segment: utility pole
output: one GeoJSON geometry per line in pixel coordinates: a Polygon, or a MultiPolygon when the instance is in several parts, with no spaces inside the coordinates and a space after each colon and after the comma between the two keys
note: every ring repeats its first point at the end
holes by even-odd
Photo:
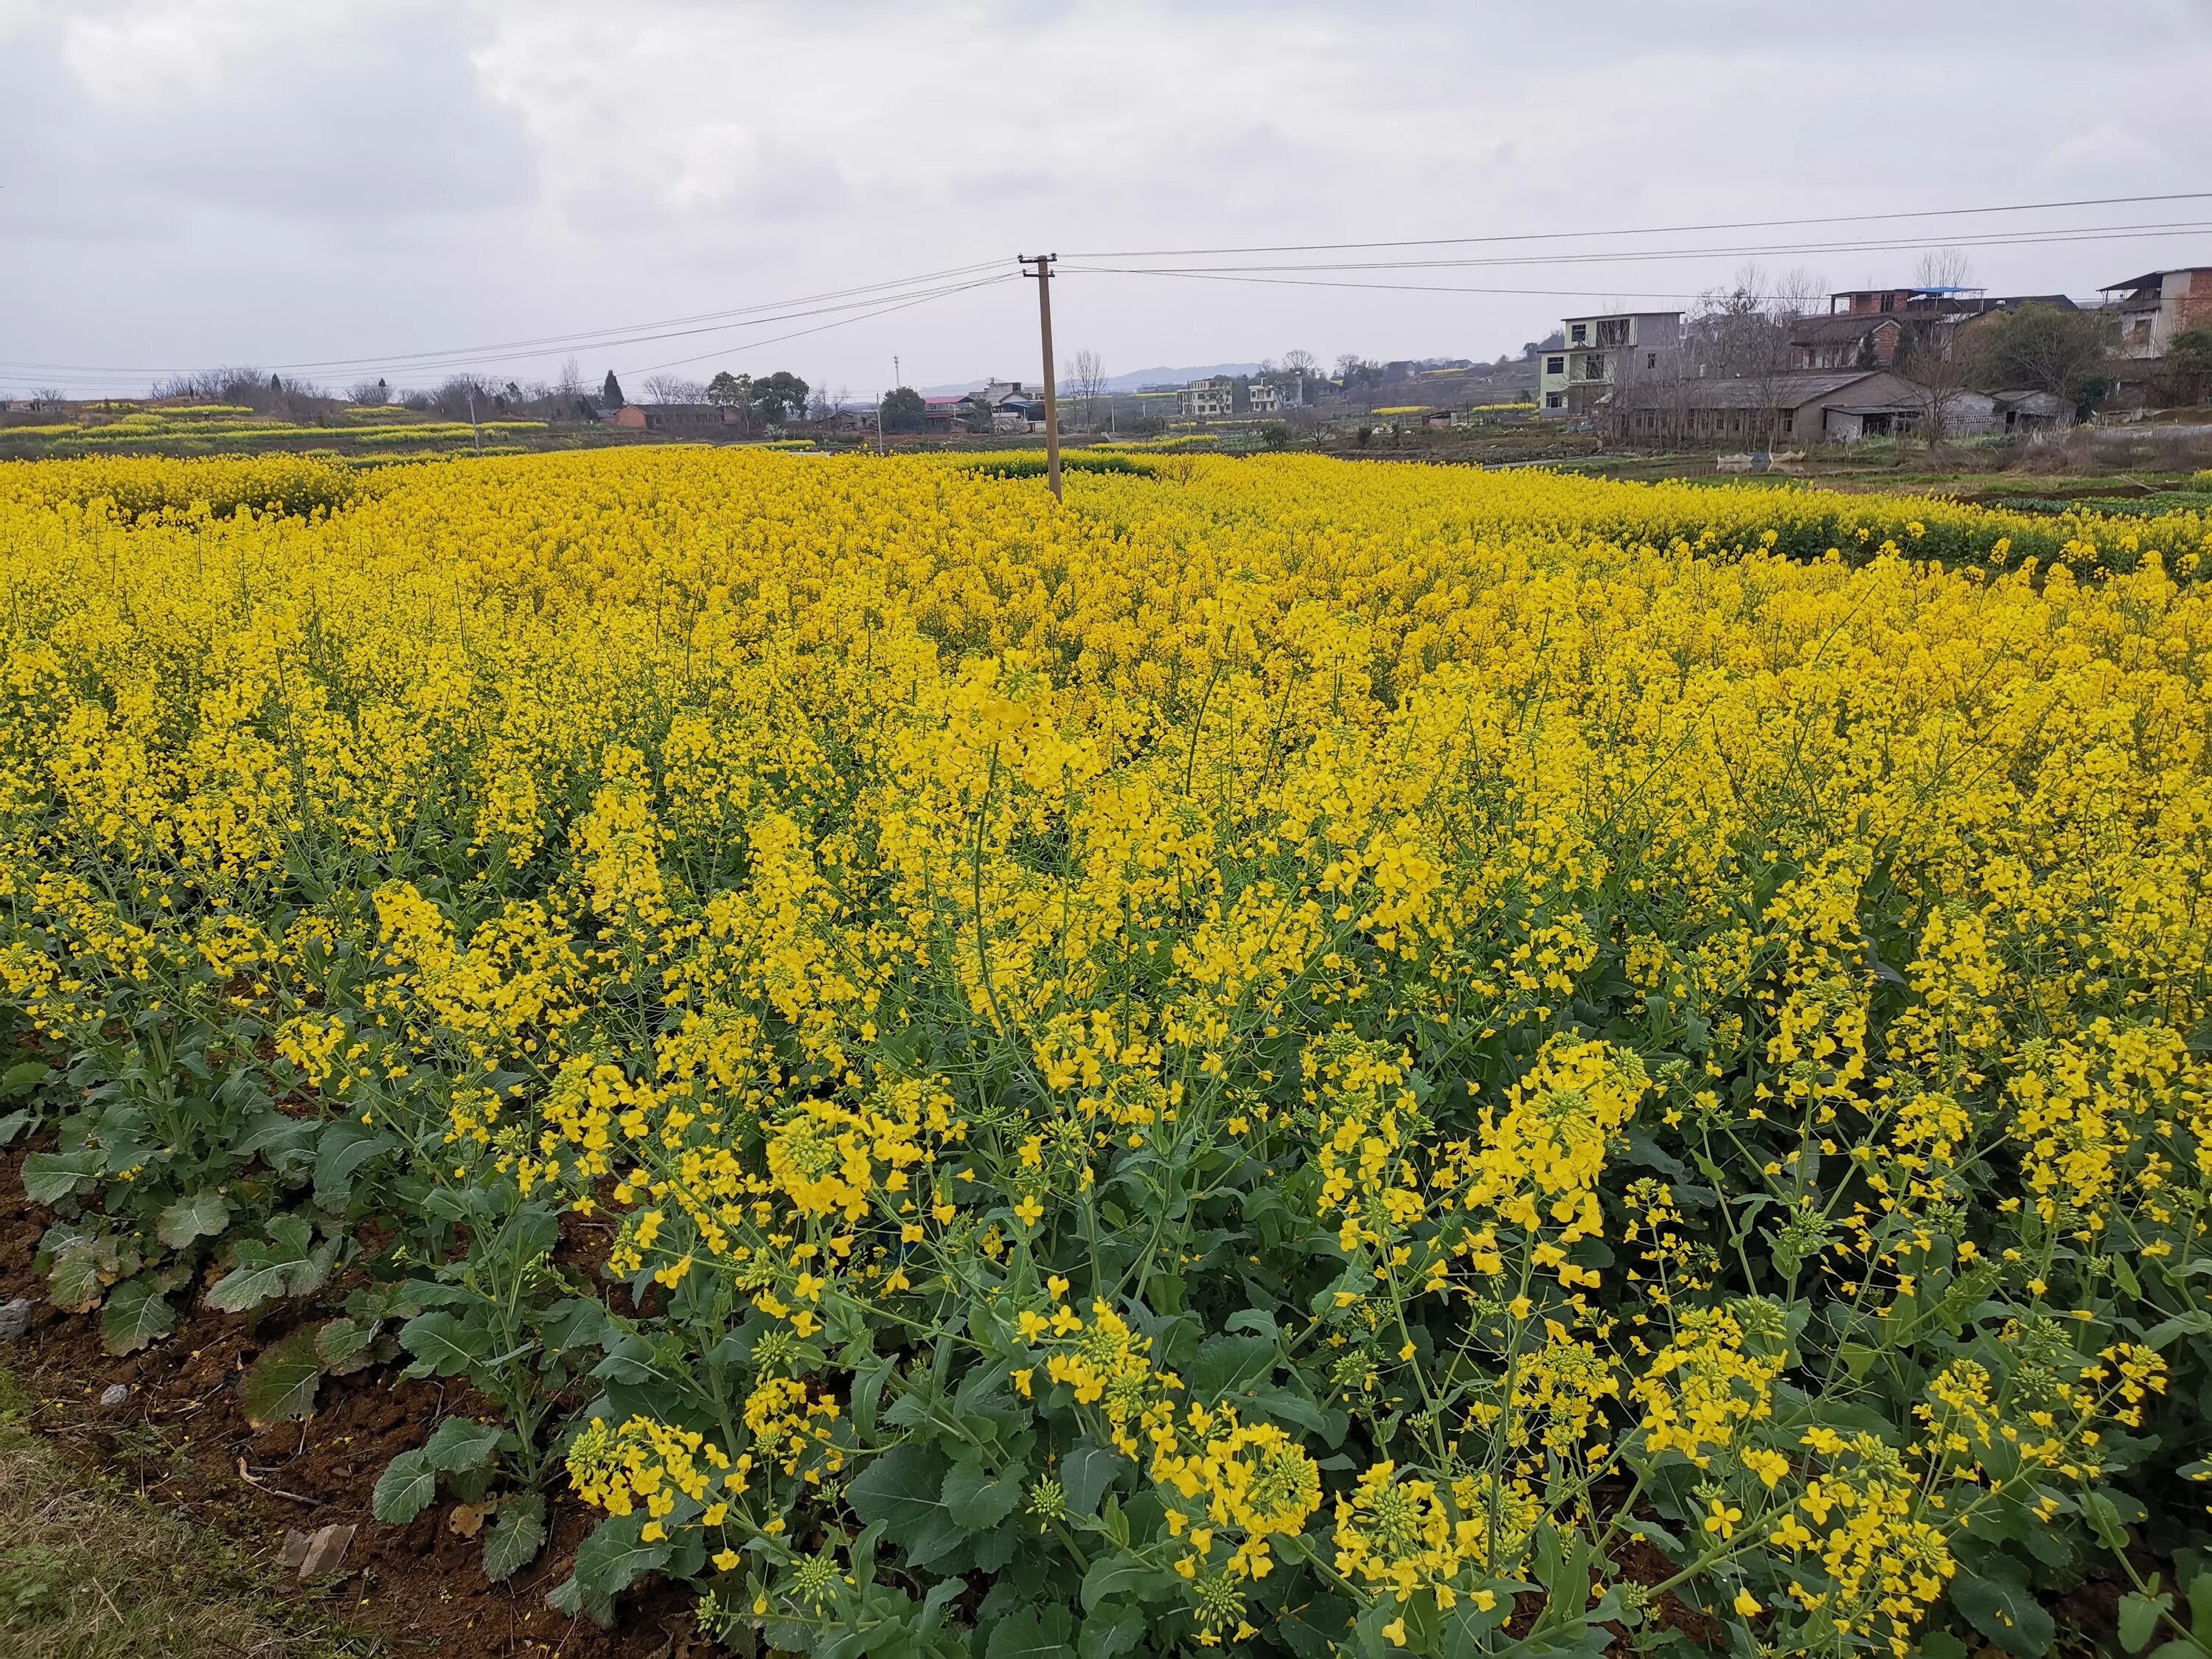
{"type": "Polygon", "coordinates": [[[480,458],[482,452],[480,428],[477,423],[475,403],[473,381],[471,381],[468,392],[468,401],[475,452],[480,458]]]}
{"type": "Polygon", "coordinates": [[[1021,264],[1036,265],[1033,271],[1024,272],[1039,282],[1040,310],[1048,485],[1057,501],[1063,498],[1057,425],[1056,392],[1049,297],[1051,267],[1057,258],[1056,253],[1036,256],[1017,256],[1021,264]]]}

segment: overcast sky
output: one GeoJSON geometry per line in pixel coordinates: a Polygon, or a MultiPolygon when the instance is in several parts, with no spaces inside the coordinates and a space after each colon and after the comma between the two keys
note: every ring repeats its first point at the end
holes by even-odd
{"type": "MultiPolygon", "coordinates": [[[[524,341],[758,306],[1016,255],[1589,231],[2212,190],[2212,0],[1731,3],[1047,0],[0,0],[0,391],[138,389],[146,373],[231,362],[325,364],[309,377],[343,386],[360,359],[524,341]]],[[[1492,357],[1614,298],[1658,306],[1729,278],[1741,256],[1598,264],[1593,253],[2163,222],[2205,223],[2200,233],[1977,248],[1972,278],[1996,290],[2082,293],[2160,264],[2212,264],[2212,198],[2003,218],[1632,237],[1246,261],[1577,253],[1578,262],[1299,274],[1299,279],[1534,290],[1434,294],[1069,271],[1054,287],[1060,352],[1094,349],[1111,371],[1314,353],[1492,357]]],[[[1037,374],[1034,285],[1010,280],[781,342],[852,313],[577,350],[582,374],[788,369],[858,392],[888,383],[896,352],[911,384],[1037,374]]],[[[1910,279],[1917,251],[1854,248],[1768,258],[1838,285],[1910,279]]],[[[499,378],[553,378],[568,352],[487,351],[499,378]]]]}

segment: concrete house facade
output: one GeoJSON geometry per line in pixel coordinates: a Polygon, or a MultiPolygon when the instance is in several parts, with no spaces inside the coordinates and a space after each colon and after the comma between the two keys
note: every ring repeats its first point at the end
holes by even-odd
{"type": "Polygon", "coordinates": [[[2131,360],[2155,360],[2166,356],[2175,336],[2196,328],[2212,327],[2212,266],[2154,270],[2101,289],[2119,325],[2116,354],[2131,360]]]}
{"type": "Polygon", "coordinates": [[[1563,345],[1539,352],[1538,416],[1560,419],[1589,413],[1601,398],[1645,379],[1671,379],[1676,374],[1681,351],[1681,313],[1674,311],[1615,313],[1564,319],[1562,325],[1563,345]]]}

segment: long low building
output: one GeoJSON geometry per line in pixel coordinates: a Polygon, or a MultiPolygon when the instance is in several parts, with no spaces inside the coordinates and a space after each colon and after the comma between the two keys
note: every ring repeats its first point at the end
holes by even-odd
{"type": "Polygon", "coordinates": [[[2071,414],[2045,394],[1953,390],[1939,393],[1889,370],[1844,370],[1763,376],[1655,380],[1626,386],[1604,401],[1596,412],[1601,424],[1619,438],[1644,442],[1782,443],[1844,443],[1923,431],[1933,402],[1942,401],[1943,432],[1953,438],[2063,423],[2071,414]]]}

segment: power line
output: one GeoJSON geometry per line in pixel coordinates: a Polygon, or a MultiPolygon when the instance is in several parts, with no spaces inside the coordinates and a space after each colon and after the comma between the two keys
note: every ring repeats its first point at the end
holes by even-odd
{"type": "Polygon", "coordinates": [[[1585,240],[1612,236],[1668,234],[1992,215],[2097,206],[2114,206],[2212,198],[2212,191],[1932,210],[1906,210],[1821,216],[1575,231],[1513,233],[1485,235],[1285,245],[1264,245],[1202,248],[1096,250],[1071,253],[1067,258],[1174,258],[1285,252],[1359,251],[1399,247],[1472,245],[1518,241],[1585,240]]]}
{"type": "Polygon", "coordinates": [[[1240,272],[1386,270],[1627,264],[1704,259],[1796,257],[1820,254],[1909,251],[1940,246],[1974,249],[2205,234],[2212,230],[2212,221],[2180,221],[2153,224],[2081,227],[2048,232],[1996,232],[1943,240],[1940,244],[1923,240],[1855,239],[1824,242],[1742,245],[1730,246],[1500,255],[1464,258],[1326,261],[1180,267],[1116,267],[1146,274],[1176,274],[1182,271],[1240,272]]]}
{"type": "Polygon", "coordinates": [[[764,339],[743,342],[738,346],[620,372],[635,374],[645,374],[729,356],[732,350],[750,350],[863,321],[962,293],[1014,280],[1016,273],[1000,273],[970,282],[945,287],[911,298],[903,298],[866,313],[764,339]]]}
{"type": "MultiPolygon", "coordinates": [[[[771,325],[798,318],[872,307],[887,299],[902,299],[919,285],[1000,267],[995,258],[928,273],[757,305],[640,324],[465,347],[328,360],[307,360],[269,364],[271,372],[296,373],[372,368],[416,373],[586,349],[608,349],[734,329],[771,325]]],[[[0,370],[137,377],[177,373],[175,369],[0,360],[0,370]]],[[[946,290],[932,289],[924,298],[946,290]]]]}

